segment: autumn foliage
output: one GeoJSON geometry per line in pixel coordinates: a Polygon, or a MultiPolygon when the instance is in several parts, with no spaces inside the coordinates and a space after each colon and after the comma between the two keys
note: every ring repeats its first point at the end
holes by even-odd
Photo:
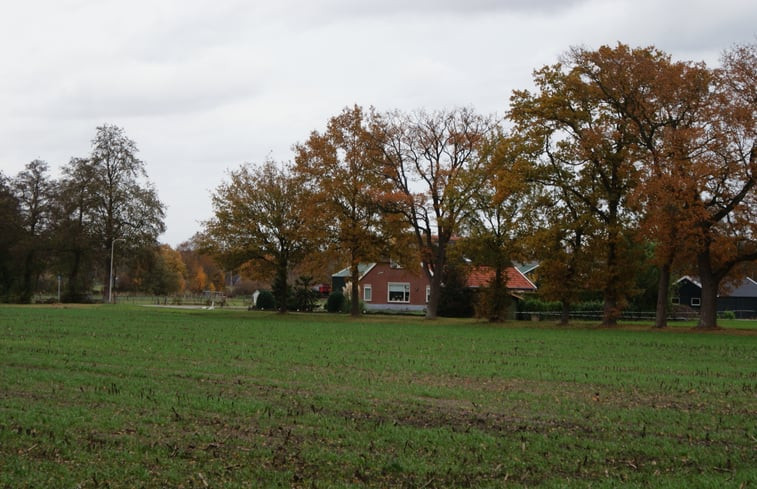
{"type": "MultiPolygon", "coordinates": [[[[695,274],[702,280],[701,327],[715,327],[715,300],[722,284],[733,279],[757,258],[755,202],[755,44],[737,46],[724,54],[721,67],[713,69],[700,62],[677,61],[654,47],[632,48],[621,43],[593,50],[573,48],[557,63],[534,70],[534,89],[514,91],[505,125],[468,109],[384,113],[351,106],[329,120],[325,132],[314,131],[304,143],[295,146],[296,165],[286,171],[310,197],[306,200],[281,193],[288,183],[281,181],[275,189],[251,177],[243,167],[215,194],[216,217],[207,224],[206,236],[223,259],[277,262],[282,250],[259,248],[260,239],[242,230],[264,225],[270,234],[265,242],[299,243],[296,262],[327,258],[332,270],[348,266],[352,271],[352,304],[357,305],[358,263],[402,256],[403,266],[418,267],[432,285],[426,317],[436,317],[451,246],[457,258],[495,271],[486,302],[492,319],[501,316],[508,299],[502,270],[516,261],[532,260],[541,263],[538,280],[542,296],[563,303],[563,323],[568,321],[571,304],[586,296],[602,298],[604,325],[613,325],[649,280],[649,266],[657,268],[657,326],[666,326],[672,277],[695,274]],[[255,201],[273,193],[286,200],[287,209],[275,223],[267,223],[255,201]],[[287,212],[316,225],[286,227],[287,212]]],[[[289,259],[276,277],[293,273],[289,259]]]]}
{"type": "Polygon", "coordinates": [[[757,255],[757,146],[757,43],[737,45],[724,53],[717,68],[701,62],[676,60],[656,47],[618,45],[570,49],[556,63],[535,69],[532,89],[513,91],[504,121],[468,108],[384,112],[356,105],[345,108],[294,146],[294,163],[267,161],[234,169],[212,195],[213,215],[194,239],[174,250],[155,241],[163,229],[164,207],[148,181],[134,142],[115,126],[99,126],[89,157],[72,159],[59,182],[50,179],[46,162],[35,160],[13,178],[0,175],[0,292],[5,299],[28,301],[54,268],[66,277],[66,295],[75,301],[86,297],[98,275],[107,283],[111,253],[123,267],[121,284],[161,293],[218,291],[240,274],[270,286],[283,313],[295,278],[303,275],[325,283],[334,271],[350,268],[352,315],[359,314],[359,264],[386,259],[426,275],[430,286],[426,317],[436,318],[442,298],[464,282],[463,275],[444,281],[469,265],[490,267],[495,273],[478,311],[494,320],[504,317],[510,299],[504,270],[516,262],[540,262],[538,282],[541,297],[562,303],[562,322],[568,322],[571,305],[585,298],[602,301],[603,325],[614,326],[626,308],[641,296],[653,296],[657,327],[666,327],[673,281],[684,274],[698,277],[702,285],[700,328],[717,327],[716,298],[723,288],[755,270],[757,255]]]}

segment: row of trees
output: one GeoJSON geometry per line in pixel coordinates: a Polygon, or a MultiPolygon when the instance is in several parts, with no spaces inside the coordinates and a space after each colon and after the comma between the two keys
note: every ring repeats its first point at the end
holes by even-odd
{"type": "Polygon", "coordinates": [[[117,283],[119,291],[137,294],[152,294],[158,296],[199,296],[213,291],[226,295],[249,295],[255,290],[256,284],[243,279],[231,271],[223,270],[214,259],[201,251],[193,238],[182,243],[175,249],[166,243],[145,248],[135,255],[124,256],[121,260],[122,264],[117,283]]]}
{"type": "Polygon", "coordinates": [[[152,185],[147,181],[144,163],[138,159],[136,145],[118,126],[106,125],[97,128],[89,156],[72,158],[62,169],[62,177],[57,180],[50,176],[48,163],[35,159],[13,178],[0,174],[0,298],[18,302],[30,302],[36,292],[42,288],[40,281],[58,276],[64,285],[63,298],[68,301],[88,301],[95,283],[103,283],[102,295],[107,298],[110,294],[111,257],[114,252],[119,256],[145,256],[145,250],[158,251],[157,238],[164,230],[164,207],[152,185]]]}
{"type": "Polygon", "coordinates": [[[245,266],[274,277],[273,288],[279,304],[286,304],[287,278],[294,266],[322,269],[335,265],[352,267],[352,314],[357,314],[358,263],[390,256],[408,266],[418,263],[432,285],[426,317],[435,318],[451,252],[495,269],[488,299],[489,315],[497,318],[507,298],[505,269],[514,260],[539,259],[541,293],[548,299],[561,301],[565,312],[587,289],[602,294],[604,323],[612,326],[634,293],[639,273],[654,264],[658,271],[657,327],[666,326],[671,275],[695,272],[702,281],[701,327],[716,327],[716,299],[719,288],[757,258],[757,196],[755,192],[757,80],[757,45],[736,46],[723,55],[721,66],[712,69],[699,62],[677,61],[655,47],[635,48],[620,44],[595,50],[571,49],[560,62],[534,71],[535,90],[514,91],[506,119],[502,121],[464,109],[430,112],[379,112],[354,105],[329,120],[326,129],[295,146],[295,162],[241,166],[213,194],[214,217],[206,222],[200,241],[228,267],[245,266]]]}
{"type": "Polygon", "coordinates": [[[61,300],[68,302],[92,301],[97,288],[105,301],[111,296],[111,258],[115,258],[113,270],[118,290],[163,295],[182,293],[201,294],[207,291],[226,291],[230,282],[235,290],[250,291],[254,284],[246,283],[230,272],[226,272],[191,239],[174,248],[166,244],[159,244],[157,238],[164,230],[164,207],[147,178],[144,163],[137,157],[138,151],[135,142],[127,137],[120,127],[105,125],[97,128],[90,155],[84,158],[72,158],[59,179],[52,179],[47,162],[35,159],[14,177],[0,176],[0,300],[29,303],[37,292],[54,292],[59,278],[62,285],[61,300]]]}

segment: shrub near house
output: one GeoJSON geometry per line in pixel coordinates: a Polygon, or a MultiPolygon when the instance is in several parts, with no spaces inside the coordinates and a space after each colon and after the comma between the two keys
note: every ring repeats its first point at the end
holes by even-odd
{"type": "MultiPolygon", "coordinates": [[[[716,304],[718,313],[732,312],[735,317],[745,319],[757,317],[757,281],[748,277],[732,286],[723,288],[717,298],[716,304]]],[[[698,311],[701,304],[702,285],[696,277],[684,276],[675,283],[676,289],[671,300],[674,305],[686,306],[698,311]]]]}

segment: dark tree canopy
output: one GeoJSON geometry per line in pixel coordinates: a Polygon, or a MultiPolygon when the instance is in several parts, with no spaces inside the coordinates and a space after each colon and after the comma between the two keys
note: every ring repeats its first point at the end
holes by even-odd
{"type": "Polygon", "coordinates": [[[91,238],[95,260],[101,263],[105,297],[109,297],[109,279],[111,250],[134,249],[156,245],[158,236],[164,231],[165,207],[159,199],[155,188],[147,181],[144,162],[137,158],[137,144],[125,135],[123,129],[112,125],[105,125],[97,128],[96,136],[92,143],[92,151],[89,158],[72,160],[67,170],[68,182],[72,193],[87,196],[85,201],[73,199],[78,204],[87,205],[82,208],[73,207],[74,215],[70,216],[77,222],[81,210],[81,218],[86,224],[87,232],[91,238]],[[119,239],[118,245],[113,243],[119,239]]]}
{"type": "Polygon", "coordinates": [[[13,189],[18,206],[21,228],[16,243],[14,255],[20,270],[20,282],[18,286],[18,301],[26,303],[30,302],[37,287],[37,280],[44,269],[49,255],[49,244],[53,201],[54,197],[54,184],[49,176],[49,169],[46,162],[39,160],[35,160],[26,165],[25,169],[18,174],[14,180],[13,189]]]}
{"type": "Polygon", "coordinates": [[[15,245],[22,234],[21,214],[18,201],[12,189],[11,184],[6,176],[0,172],[0,300],[6,300],[11,299],[11,293],[16,277],[15,256],[15,245]]]}

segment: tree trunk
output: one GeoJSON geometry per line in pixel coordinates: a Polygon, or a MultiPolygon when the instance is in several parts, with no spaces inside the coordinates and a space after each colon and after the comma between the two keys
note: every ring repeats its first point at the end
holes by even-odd
{"type": "Polygon", "coordinates": [[[359,268],[357,263],[353,262],[350,269],[351,279],[351,291],[350,295],[351,299],[350,315],[353,317],[360,317],[359,282],[359,268]]]}
{"type": "Polygon", "coordinates": [[[438,310],[441,287],[441,273],[438,269],[433,275],[430,275],[430,295],[426,311],[425,319],[436,319],[438,310]]]}
{"type": "Polygon", "coordinates": [[[670,285],[671,265],[670,260],[660,267],[659,272],[657,298],[655,318],[655,328],[663,328],[667,327],[668,306],[668,294],[670,285]]]}
{"type": "Polygon", "coordinates": [[[68,274],[68,278],[67,291],[65,301],[68,302],[80,302],[80,294],[78,281],[79,279],[79,272],[81,257],[81,253],[78,249],[73,251],[73,262],[68,274]]]}
{"type": "Polygon", "coordinates": [[[561,300],[561,312],[559,325],[568,325],[570,320],[570,303],[565,300],[561,300]]]}
{"type": "Polygon", "coordinates": [[[288,311],[287,303],[288,287],[288,282],[287,278],[288,274],[288,262],[279,263],[276,270],[276,275],[274,280],[273,291],[276,301],[276,305],[279,313],[284,314],[288,311]]]}
{"type": "Polygon", "coordinates": [[[111,298],[111,290],[110,292],[111,285],[110,281],[112,276],[111,275],[111,258],[109,253],[105,261],[105,268],[104,275],[105,275],[103,291],[103,302],[107,303],[110,296],[111,298]]]}
{"type": "Polygon", "coordinates": [[[699,254],[698,258],[698,262],[701,285],[700,318],[697,328],[702,329],[713,329],[717,328],[717,297],[720,281],[712,269],[709,252],[709,249],[699,254]]]}
{"type": "Polygon", "coordinates": [[[617,326],[617,320],[620,314],[618,306],[618,299],[619,295],[618,286],[619,281],[617,276],[618,270],[618,260],[617,245],[614,241],[609,243],[606,267],[607,265],[607,280],[604,287],[604,301],[602,326],[609,327],[617,326]]]}
{"type": "Polygon", "coordinates": [[[442,238],[442,232],[440,232],[438,246],[433,254],[433,275],[425,263],[424,266],[425,272],[429,278],[430,290],[430,294],[425,319],[436,319],[438,315],[438,309],[440,298],[442,278],[444,268],[446,264],[446,247],[447,241],[442,238]]]}
{"type": "Polygon", "coordinates": [[[498,264],[495,268],[495,276],[493,281],[490,285],[491,288],[490,295],[491,302],[490,306],[489,319],[492,322],[504,321],[507,312],[508,300],[509,299],[506,284],[504,267],[498,264]]]}
{"type": "Polygon", "coordinates": [[[33,271],[34,263],[34,251],[29,251],[26,256],[24,262],[24,269],[20,294],[20,303],[31,303],[34,291],[33,282],[32,278],[34,273],[33,271]]]}
{"type": "Polygon", "coordinates": [[[617,319],[619,315],[616,299],[613,297],[605,297],[604,302],[603,317],[602,326],[609,327],[613,327],[617,325],[617,319]]]}

